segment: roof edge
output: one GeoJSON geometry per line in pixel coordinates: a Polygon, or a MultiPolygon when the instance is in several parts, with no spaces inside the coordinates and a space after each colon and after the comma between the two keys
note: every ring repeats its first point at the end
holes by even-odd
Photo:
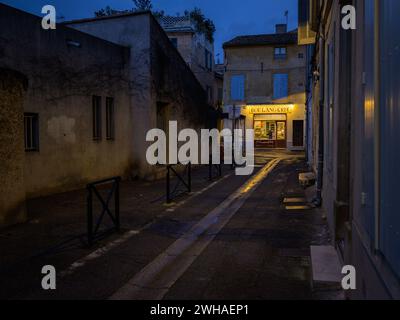
{"type": "Polygon", "coordinates": [[[99,21],[112,19],[128,17],[133,16],[150,14],[151,16],[152,14],[150,10],[144,10],[142,11],[136,11],[127,13],[115,14],[116,15],[103,16],[88,18],[78,19],[67,21],[65,21],[59,24],[65,25],[76,24],[88,22],[99,21]]]}

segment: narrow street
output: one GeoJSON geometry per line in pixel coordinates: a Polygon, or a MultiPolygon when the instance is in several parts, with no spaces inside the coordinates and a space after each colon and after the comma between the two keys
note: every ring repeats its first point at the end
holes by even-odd
{"type": "MultiPolygon", "coordinates": [[[[165,299],[169,300],[182,299],[306,299],[321,298],[320,293],[313,291],[310,258],[310,245],[324,245],[330,242],[325,220],[318,209],[302,210],[286,210],[283,198],[305,198],[305,190],[299,185],[298,175],[306,169],[302,155],[261,151],[257,153],[255,173],[250,177],[235,176],[230,171],[221,179],[164,208],[164,213],[158,215],[141,228],[124,229],[124,233],[107,238],[95,249],[89,251],[78,246],[34,258],[19,265],[8,275],[15,280],[2,287],[4,297],[12,298],[11,291],[17,298],[62,299],[165,299]],[[47,264],[55,265],[57,269],[57,291],[42,291],[40,284],[40,267],[47,264]]],[[[133,226],[134,213],[122,208],[123,214],[132,216],[121,218],[133,226]]],[[[336,298],[335,291],[322,298],[336,298]]]]}
{"type": "Polygon", "coordinates": [[[400,39],[399,26],[400,0],[302,0],[202,1],[119,0],[101,1],[56,0],[48,4],[43,1],[1,0],[0,13],[0,300],[128,300],[133,315],[139,319],[203,315],[193,307],[211,306],[210,316],[254,316],[257,310],[251,308],[251,301],[271,313],[263,301],[276,300],[400,300],[400,218],[397,200],[400,156],[397,146],[400,134],[400,39]]]}

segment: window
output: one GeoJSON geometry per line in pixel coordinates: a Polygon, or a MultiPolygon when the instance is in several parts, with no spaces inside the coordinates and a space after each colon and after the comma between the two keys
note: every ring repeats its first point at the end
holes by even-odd
{"type": "Polygon", "coordinates": [[[231,100],[239,101],[243,101],[244,99],[244,84],[245,80],[244,75],[236,75],[231,77],[231,100]]]}
{"type": "Polygon", "coordinates": [[[110,97],[107,97],[106,100],[106,136],[107,140],[114,140],[115,138],[115,126],[114,107],[114,98],[110,97]]]}
{"type": "Polygon", "coordinates": [[[175,48],[178,48],[178,39],[176,38],[170,38],[171,43],[172,43],[175,48]]]}
{"type": "Polygon", "coordinates": [[[212,104],[213,102],[213,94],[212,87],[208,86],[206,86],[206,90],[207,94],[208,103],[212,104]]]}
{"type": "Polygon", "coordinates": [[[39,127],[38,114],[34,113],[25,113],[24,116],[24,133],[25,147],[25,151],[39,151],[39,127]]]}
{"type": "Polygon", "coordinates": [[[205,50],[205,67],[208,71],[212,71],[213,64],[212,53],[210,52],[206,49],[205,50]]]}
{"type": "Polygon", "coordinates": [[[287,51],[286,47],[275,47],[274,52],[274,58],[277,59],[286,59],[287,55],[287,51]]]}
{"type": "Polygon", "coordinates": [[[302,53],[298,53],[298,57],[299,59],[303,59],[304,58],[304,54],[302,53]]]}
{"type": "Polygon", "coordinates": [[[286,97],[288,97],[288,74],[274,74],[273,77],[273,87],[274,91],[273,96],[274,99],[280,99],[286,97]]]}
{"type": "Polygon", "coordinates": [[[101,140],[101,118],[101,97],[99,96],[93,96],[92,100],[92,104],[93,112],[92,110],[93,120],[93,139],[96,140],[101,140]]]}

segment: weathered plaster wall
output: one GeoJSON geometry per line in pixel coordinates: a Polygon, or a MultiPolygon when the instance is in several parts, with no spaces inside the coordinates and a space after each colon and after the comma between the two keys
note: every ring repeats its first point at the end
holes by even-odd
{"type": "MultiPolygon", "coordinates": [[[[306,113],[305,106],[306,98],[305,89],[306,51],[305,47],[294,45],[287,45],[287,59],[283,60],[278,60],[274,59],[274,45],[270,46],[229,47],[225,49],[226,61],[225,60],[226,71],[224,75],[224,105],[233,105],[233,104],[245,106],[251,104],[295,104],[292,112],[287,114],[287,147],[293,150],[293,120],[305,120],[306,113]],[[289,81],[288,86],[288,96],[281,99],[273,99],[273,75],[276,73],[287,73],[289,81]],[[244,75],[245,79],[245,93],[243,101],[235,101],[231,99],[231,77],[235,75],[244,75]],[[299,58],[299,53],[303,54],[303,58],[299,58]]],[[[254,117],[242,108],[242,115],[246,116],[245,120],[247,128],[253,128],[254,117]]],[[[304,122],[304,137],[305,135],[306,126],[304,122]]],[[[230,128],[229,121],[225,121],[230,128]]]]}
{"type": "Polygon", "coordinates": [[[193,56],[193,46],[192,46],[194,35],[192,32],[167,32],[168,37],[171,38],[176,38],[177,40],[177,48],[179,52],[182,56],[186,63],[190,66],[192,66],[193,56]]]}
{"type": "MultiPolygon", "coordinates": [[[[208,41],[204,35],[200,33],[184,32],[166,32],[169,38],[178,38],[178,50],[185,61],[190,67],[192,71],[205,91],[208,87],[215,92],[216,84],[214,77],[214,45],[208,41]],[[212,57],[212,70],[206,69],[205,52],[206,48],[211,53],[212,57]]],[[[215,106],[217,101],[217,96],[213,94],[212,99],[208,102],[215,106]]]]}
{"type": "Polygon", "coordinates": [[[133,132],[132,147],[137,173],[141,178],[151,179],[157,175],[158,168],[148,164],[146,158],[146,151],[150,143],[146,142],[146,135],[149,130],[157,127],[157,103],[165,104],[167,109],[166,120],[177,120],[180,128],[196,128],[205,127],[205,113],[207,109],[205,92],[185,61],[154,18],[148,12],[134,15],[89,21],[76,22],[68,25],[74,28],[119,44],[130,47],[131,53],[129,74],[130,88],[130,96],[133,113],[133,132]]]}
{"type": "Polygon", "coordinates": [[[146,13],[131,16],[119,17],[69,24],[70,27],[112,42],[118,44],[129,47],[130,54],[128,78],[129,84],[129,96],[132,112],[128,118],[131,123],[130,149],[132,150],[133,162],[132,175],[142,177],[147,176],[149,168],[145,156],[146,154],[147,144],[145,140],[147,131],[153,126],[150,120],[151,115],[154,109],[149,107],[152,105],[151,89],[150,44],[150,15],[146,13]]]}
{"type": "Polygon", "coordinates": [[[286,60],[274,60],[274,46],[261,46],[230,48],[226,48],[225,52],[226,56],[226,71],[224,77],[224,104],[229,105],[236,103],[246,102],[244,104],[259,103],[290,103],[305,104],[305,72],[306,52],[304,47],[293,45],[288,45],[287,48],[288,55],[286,60]],[[288,97],[280,100],[273,99],[273,73],[287,73],[289,77],[288,97]],[[231,76],[240,74],[245,76],[245,101],[232,101],[230,96],[231,88],[231,76]],[[298,57],[299,52],[303,54],[303,58],[298,57]]]}
{"type": "Polygon", "coordinates": [[[22,222],[26,219],[25,204],[24,163],[24,144],[23,137],[24,133],[23,120],[23,101],[27,84],[27,79],[20,74],[7,69],[0,68],[0,146],[0,226],[3,226],[15,223],[22,222]]]}
{"type": "MultiPolygon", "coordinates": [[[[156,21],[151,18],[151,53],[152,65],[151,63],[153,107],[158,102],[167,103],[171,120],[177,120],[180,128],[190,128],[197,129],[204,128],[206,119],[205,114],[207,110],[207,106],[206,95],[201,84],[196,78],[192,71],[179,53],[171,44],[168,38],[156,21]]],[[[155,112],[152,115],[152,123],[155,124],[155,112]]]]}
{"type": "Polygon", "coordinates": [[[125,48],[60,25],[54,30],[42,30],[41,19],[21,11],[1,5],[0,16],[0,66],[12,68],[28,76],[29,85],[24,105],[24,112],[39,113],[39,151],[25,153],[25,180],[27,197],[34,197],[83,187],[86,182],[118,175],[128,175],[132,164],[131,139],[131,112],[126,71],[125,67],[129,53],[125,48]],[[102,96],[102,140],[94,142],[92,130],[92,95],[102,96]],[[115,141],[108,141],[105,137],[105,100],[107,96],[115,98],[115,141]]]}

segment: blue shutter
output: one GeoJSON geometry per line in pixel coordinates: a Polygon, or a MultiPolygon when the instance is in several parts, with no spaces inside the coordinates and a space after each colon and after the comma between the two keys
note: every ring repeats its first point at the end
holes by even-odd
{"type": "Polygon", "coordinates": [[[242,75],[235,75],[237,76],[232,76],[231,81],[231,98],[232,100],[243,101],[244,99],[244,76],[242,75]]]}
{"type": "Polygon", "coordinates": [[[279,76],[278,74],[274,74],[273,77],[273,98],[275,99],[279,98],[280,93],[280,89],[279,76]]]}
{"type": "Polygon", "coordinates": [[[273,79],[274,93],[273,95],[274,99],[278,99],[286,97],[288,97],[288,74],[274,74],[273,79]]]}

